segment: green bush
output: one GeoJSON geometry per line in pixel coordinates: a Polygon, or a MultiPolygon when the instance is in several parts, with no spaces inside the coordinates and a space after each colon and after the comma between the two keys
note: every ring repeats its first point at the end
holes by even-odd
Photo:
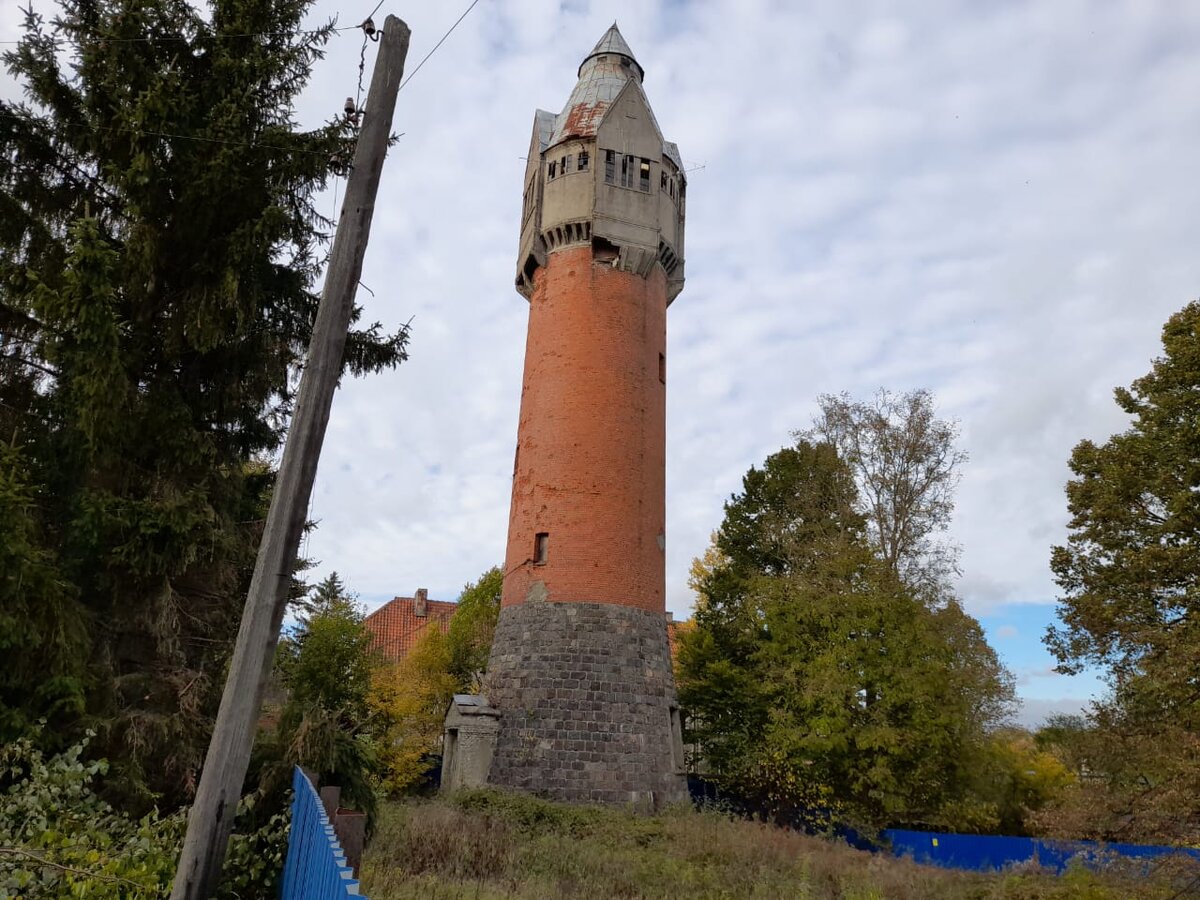
{"type": "MultiPolygon", "coordinates": [[[[85,761],[86,740],[47,760],[32,740],[24,737],[0,749],[0,899],[77,897],[92,900],[140,900],[168,896],[186,826],[186,809],[164,817],[153,811],[137,820],[114,809],[94,791],[92,783],[108,773],[105,760],[85,761]]],[[[265,825],[252,833],[232,835],[226,866],[227,877],[217,897],[240,900],[274,897],[286,850],[288,817],[283,811],[270,817],[265,825]]],[[[244,801],[239,816],[250,811],[251,801],[244,801]]]]}

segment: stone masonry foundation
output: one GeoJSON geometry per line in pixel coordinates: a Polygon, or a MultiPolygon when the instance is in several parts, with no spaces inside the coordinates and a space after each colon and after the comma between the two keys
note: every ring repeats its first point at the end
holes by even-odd
{"type": "Polygon", "coordinates": [[[600,603],[540,601],[511,605],[502,608],[493,643],[485,687],[488,702],[501,713],[499,735],[488,782],[559,800],[633,804],[656,807],[687,798],[679,718],[664,615],[636,608],[600,603]]]}

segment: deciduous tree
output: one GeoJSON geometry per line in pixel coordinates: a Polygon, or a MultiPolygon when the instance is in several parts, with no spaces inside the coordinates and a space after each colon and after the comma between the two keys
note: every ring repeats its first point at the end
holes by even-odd
{"type": "Polygon", "coordinates": [[[499,615],[504,573],[497,566],[486,571],[475,581],[464,586],[448,628],[450,670],[456,679],[458,690],[465,692],[479,691],[482,675],[486,670],[494,633],[499,615]]]}
{"type": "Polygon", "coordinates": [[[942,537],[949,525],[954,508],[954,494],[967,453],[956,446],[958,423],[937,418],[933,395],[924,389],[897,394],[881,388],[871,401],[856,401],[847,393],[821,395],[813,426],[797,436],[832,444],[854,474],[859,496],[858,508],[867,521],[870,537],[884,561],[929,602],[939,603],[951,595],[950,577],[957,571],[957,548],[942,537]]]}
{"type": "Polygon", "coordinates": [[[1003,718],[1012,693],[1010,678],[984,640],[979,625],[950,600],[935,608],[926,605],[872,547],[857,501],[852,473],[831,444],[800,441],[746,474],[742,492],[727,502],[725,519],[715,538],[716,551],[696,571],[701,593],[694,631],[682,639],[679,660],[681,702],[688,714],[689,729],[714,777],[736,792],[751,795],[788,819],[817,804],[862,822],[949,824],[948,817],[987,825],[989,810],[969,795],[971,767],[980,760],[987,728],[1003,718]]]}
{"type": "Polygon", "coordinates": [[[1130,417],[1130,427],[1099,445],[1085,439],[1076,446],[1069,462],[1074,475],[1066,487],[1070,517],[1068,543],[1053,549],[1050,563],[1060,589],[1060,627],[1050,628],[1046,640],[1064,672],[1073,672],[1088,664],[1100,667],[1110,679],[1112,696],[1097,708],[1092,718],[1095,740],[1089,744],[1088,764],[1093,776],[1080,792],[1093,794],[1101,782],[1110,796],[1090,800],[1092,826],[1113,833],[1193,842],[1200,839],[1200,654],[1200,450],[1200,303],[1193,302],[1169,319],[1162,332],[1163,353],[1148,374],[1115,392],[1117,405],[1130,417]]]}
{"type": "Polygon", "coordinates": [[[382,785],[386,792],[401,792],[416,787],[431,769],[431,756],[439,751],[445,715],[459,683],[451,672],[451,653],[448,638],[438,628],[427,628],[416,644],[401,661],[381,667],[375,674],[368,700],[374,712],[384,724],[380,736],[380,751],[383,768],[382,785]]]}

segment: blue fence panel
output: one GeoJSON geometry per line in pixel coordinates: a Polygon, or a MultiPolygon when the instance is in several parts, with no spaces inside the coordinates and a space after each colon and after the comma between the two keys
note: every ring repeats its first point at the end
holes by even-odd
{"type": "Polygon", "coordinates": [[[293,776],[293,803],[287,855],[282,878],[281,900],[341,900],[348,897],[359,897],[359,883],[354,879],[315,787],[297,766],[293,776]]]}
{"type": "Polygon", "coordinates": [[[968,835],[889,829],[882,833],[896,856],[910,857],[917,862],[953,868],[983,871],[1001,869],[1013,864],[1035,862],[1046,868],[1060,872],[1073,860],[1094,868],[1115,857],[1150,860],[1164,856],[1183,854],[1200,861],[1200,850],[1187,848],[1080,841],[1054,841],[1020,837],[968,835]]]}

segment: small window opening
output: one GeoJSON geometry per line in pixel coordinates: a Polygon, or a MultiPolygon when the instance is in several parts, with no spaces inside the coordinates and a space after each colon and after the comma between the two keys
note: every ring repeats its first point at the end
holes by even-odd
{"type": "Polygon", "coordinates": [[[578,171],[583,172],[588,170],[589,162],[589,153],[586,151],[580,151],[578,158],[578,171]]]}
{"type": "Polygon", "coordinates": [[[658,376],[661,383],[665,384],[666,371],[665,366],[665,354],[660,353],[658,357],[658,376]]]}
{"type": "Polygon", "coordinates": [[[662,171],[660,174],[660,190],[665,193],[668,189],[668,180],[666,172],[662,171]]]}
{"type": "Polygon", "coordinates": [[[573,158],[573,154],[568,154],[563,158],[562,169],[563,175],[572,170],[571,169],[573,158]]]}
{"type": "Polygon", "coordinates": [[[634,181],[636,164],[635,159],[632,155],[627,155],[623,157],[622,172],[622,187],[634,188],[634,181]]]}
{"type": "Polygon", "coordinates": [[[639,189],[644,192],[650,192],[650,181],[651,167],[648,159],[641,159],[640,166],[639,189]]]}
{"type": "Polygon", "coordinates": [[[533,561],[536,564],[545,564],[548,557],[548,542],[549,534],[544,532],[536,534],[533,561]]]}
{"type": "Polygon", "coordinates": [[[556,176],[557,162],[550,162],[549,166],[548,175],[549,179],[554,179],[556,176]]]}
{"type": "Polygon", "coordinates": [[[560,161],[560,174],[566,174],[569,170],[569,165],[570,156],[564,155],[560,161]]]}
{"type": "Polygon", "coordinates": [[[605,150],[605,181],[610,184],[614,183],[615,179],[615,151],[611,150],[605,150]]]}

